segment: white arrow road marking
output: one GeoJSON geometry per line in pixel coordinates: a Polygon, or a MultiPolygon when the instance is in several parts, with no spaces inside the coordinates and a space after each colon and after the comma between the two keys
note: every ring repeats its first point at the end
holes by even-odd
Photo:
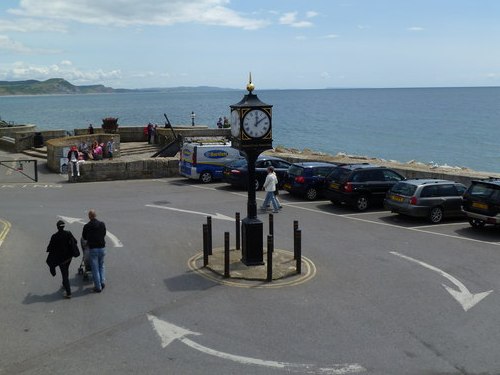
{"type": "Polygon", "coordinates": [[[465,311],[467,311],[478,303],[492,292],[493,290],[488,291],[474,294],[471,293],[464,284],[454,277],[438,268],[413,258],[404,255],[397,252],[389,252],[392,254],[400,257],[407,260],[418,264],[424,267],[436,272],[450,281],[458,287],[458,291],[444,284],[441,285],[451,294],[451,296],[458,301],[465,311]]]}
{"type": "Polygon", "coordinates": [[[163,206],[157,205],[148,204],[144,206],[162,209],[175,211],[194,214],[205,216],[210,216],[214,219],[231,221],[235,221],[235,219],[225,215],[217,213],[215,215],[201,212],[187,210],[170,207],[163,206]]]}
{"type": "Polygon", "coordinates": [[[325,368],[320,368],[314,365],[306,364],[297,364],[282,362],[262,360],[254,358],[235,355],[214,350],[201,345],[185,337],[187,335],[202,335],[199,333],[190,331],[165,321],[159,319],[154,316],[147,314],[148,318],[161,340],[163,348],[167,347],[170,343],[177,339],[186,345],[194,349],[209,355],[215,356],[224,359],[247,365],[256,365],[280,369],[305,374],[332,374],[337,375],[363,372],[367,370],[358,364],[336,364],[331,367],[325,368]]]}
{"type": "MultiPolygon", "coordinates": [[[[58,215],[59,218],[69,224],[77,223],[86,224],[86,223],[83,219],[79,218],[68,217],[64,216],[58,215]]],[[[108,237],[111,241],[113,243],[114,247],[123,247],[123,245],[121,241],[113,234],[106,230],[106,237],[108,237]]]]}

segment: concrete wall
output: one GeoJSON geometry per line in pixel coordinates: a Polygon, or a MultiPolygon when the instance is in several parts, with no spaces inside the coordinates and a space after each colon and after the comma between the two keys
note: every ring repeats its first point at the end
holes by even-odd
{"type": "MultiPolygon", "coordinates": [[[[46,142],[47,150],[47,167],[53,172],[60,172],[60,159],[67,156],[62,154],[64,149],[73,145],[80,145],[84,141],[90,146],[95,139],[97,142],[106,144],[111,139],[113,139],[115,146],[114,157],[119,158],[120,156],[120,135],[116,134],[96,134],[90,135],[86,134],[81,136],[75,136],[53,139],[46,142]]],[[[103,163],[103,161],[95,161],[95,163],[103,163]]]]}
{"type": "Polygon", "coordinates": [[[80,182],[91,182],[100,181],[119,180],[138,179],[161,178],[178,176],[178,159],[174,158],[151,158],[141,160],[125,162],[113,159],[105,162],[93,161],[84,162],[80,166],[80,176],[77,181],[80,182]]]}

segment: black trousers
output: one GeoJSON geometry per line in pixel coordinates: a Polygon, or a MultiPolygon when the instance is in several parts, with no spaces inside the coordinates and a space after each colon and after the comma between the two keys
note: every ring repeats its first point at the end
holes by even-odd
{"type": "Polygon", "coordinates": [[[71,259],[66,262],[59,265],[62,277],[62,283],[65,290],[68,295],[71,295],[71,290],[69,280],[69,266],[71,262],[71,259]]]}

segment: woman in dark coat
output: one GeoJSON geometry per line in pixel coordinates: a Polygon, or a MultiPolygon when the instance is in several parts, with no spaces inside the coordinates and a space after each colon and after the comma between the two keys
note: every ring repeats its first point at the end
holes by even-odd
{"type": "Polygon", "coordinates": [[[69,299],[71,296],[71,290],[69,280],[69,267],[71,260],[74,255],[73,246],[78,246],[75,238],[70,231],[64,231],[65,223],[60,220],[57,223],[58,232],[52,235],[47,250],[49,254],[47,258],[47,262],[51,273],[54,277],[56,273],[56,267],[59,266],[62,277],[62,283],[65,290],[64,297],[69,299]]]}

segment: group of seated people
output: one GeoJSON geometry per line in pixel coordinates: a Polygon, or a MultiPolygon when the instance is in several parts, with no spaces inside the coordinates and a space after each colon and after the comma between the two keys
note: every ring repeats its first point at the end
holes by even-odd
{"type": "MultiPolygon", "coordinates": [[[[82,141],[78,148],[75,146],[72,147],[72,151],[77,150],[78,152],[78,160],[101,160],[104,158],[113,158],[114,144],[113,140],[109,140],[106,144],[102,143],[98,143],[95,139],[90,146],[84,141],[82,141]]],[[[69,155],[67,159],[70,159],[69,155]]]]}
{"type": "MultiPolygon", "coordinates": [[[[83,140],[79,146],[73,145],[68,153],[67,157],[69,162],[76,163],[76,167],[77,175],[80,176],[79,169],[79,164],[87,160],[101,160],[105,158],[113,159],[114,143],[112,139],[106,143],[106,146],[103,142],[99,144],[95,139],[89,148],[88,144],[83,140]]],[[[72,167],[70,169],[71,173],[73,173],[72,167]]]]}

